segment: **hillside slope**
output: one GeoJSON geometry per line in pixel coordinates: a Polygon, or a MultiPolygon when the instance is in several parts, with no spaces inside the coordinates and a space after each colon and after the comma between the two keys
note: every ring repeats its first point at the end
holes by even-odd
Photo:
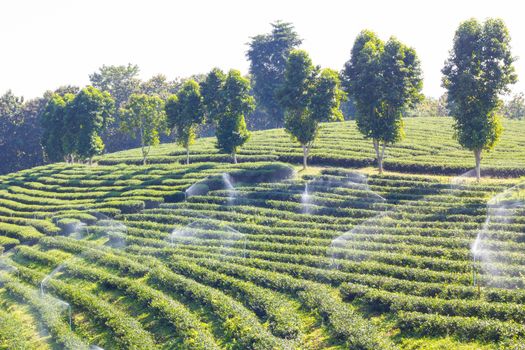
{"type": "MultiPolygon", "coordinates": [[[[474,158],[472,153],[462,149],[453,137],[453,119],[444,118],[413,118],[405,119],[405,139],[386,149],[385,168],[392,171],[460,175],[474,167],[474,158]]],[[[371,141],[365,140],[357,130],[354,121],[323,124],[319,138],[311,152],[310,164],[332,166],[355,167],[373,165],[375,156],[371,141]]],[[[525,137],[525,122],[505,119],[503,124],[504,130],[500,142],[492,152],[487,152],[483,154],[482,170],[485,175],[508,176],[525,176],[525,137]]],[[[239,161],[250,161],[275,160],[299,163],[302,158],[302,150],[298,144],[291,141],[290,137],[281,129],[252,132],[252,137],[240,153],[239,161]]],[[[191,149],[192,161],[228,161],[228,156],[217,152],[214,146],[215,138],[202,138],[191,149]]],[[[173,144],[164,144],[152,150],[150,162],[157,163],[170,163],[185,160],[185,150],[173,144]]],[[[142,160],[139,150],[129,150],[104,156],[99,160],[101,164],[115,164],[125,162],[131,164],[140,164],[142,160]]]]}
{"type": "MultiPolygon", "coordinates": [[[[0,348],[79,349],[97,346],[107,349],[394,349],[519,349],[525,338],[525,249],[525,224],[522,201],[524,192],[518,178],[484,179],[479,185],[464,177],[449,177],[438,174],[417,175],[409,172],[456,172],[468,167],[470,156],[444,137],[451,137],[450,119],[407,120],[407,136],[420,135],[393,148],[388,155],[391,167],[404,171],[378,175],[371,168],[360,168],[370,163],[371,147],[357,135],[353,123],[327,124],[314,152],[314,160],[323,166],[299,174],[292,167],[299,153],[281,129],[255,133],[239,165],[222,162],[226,157],[213,151],[213,139],[202,139],[194,149],[194,164],[183,166],[181,149],[166,144],[152,150],[154,165],[137,165],[137,149],[101,157],[96,166],[54,164],[0,177],[0,247],[4,252],[0,261],[0,348]]],[[[521,150],[521,124],[509,123],[502,146],[483,161],[498,175],[519,175],[525,160],[521,150]]]]}

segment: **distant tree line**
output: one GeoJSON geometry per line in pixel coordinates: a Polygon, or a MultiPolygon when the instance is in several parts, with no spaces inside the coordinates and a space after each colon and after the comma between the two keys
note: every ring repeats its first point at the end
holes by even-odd
{"type": "Polygon", "coordinates": [[[355,119],[360,132],[372,141],[381,173],[386,147],[404,138],[403,117],[440,116],[454,116],[457,140],[462,146],[474,152],[478,177],[482,151],[492,149],[502,133],[498,115],[521,120],[525,113],[524,94],[518,94],[504,104],[499,97],[509,92],[508,86],[516,81],[509,43],[510,37],[502,21],[489,19],[484,24],[472,19],[462,23],[458,29],[450,55],[443,70],[443,86],[448,91],[438,99],[426,97],[421,93],[422,79],[420,64],[416,51],[392,37],[384,43],[373,31],[363,30],[355,40],[350,56],[341,73],[314,65],[307,52],[298,49],[302,42],[292,24],[278,21],[271,24],[272,32],[251,37],[246,55],[250,63],[249,76],[243,76],[234,69],[226,73],[217,68],[208,73],[171,81],[159,74],[146,81],[138,79],[139,67],[131,64],[123,66],[104,66],[89,76],[91,84],[83,89],[69,85],[46,93],[43,97],[26,101],[9,91],[0,97],[0,144],[4,161],[0,165],[0,174],[53,161],[89,162],[98,154],[140,146],[145,164],[152,145],[173,140],[186,149],[186,162],[190,163],[190,147],[198,136],[216,134],[218,150],[231,155],[232,161],[236,162],[238,150],[250,137],[249,129],[284,128],[303,148],[303,166],[307,166],[309,152],[319,134],[320,122],[355,119]]]}

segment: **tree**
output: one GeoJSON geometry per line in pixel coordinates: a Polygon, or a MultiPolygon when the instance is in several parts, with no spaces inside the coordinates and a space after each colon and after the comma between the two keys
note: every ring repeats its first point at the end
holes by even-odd
{"type": "MultiPolygon", "coordinates": [[[[302,41],[298,36],[291,23],[278,21],[271,24],[272,28],[271,33],[256,36],[251,38],[246,55],[250,62],[250,72],[252,80],[253,92],[257,101],[257,105],[264,114],[264,120],[259,120],[255,121],[257,127],[264,128],[269,128],[282,127],[284,123],[284,112],[278,101],[276,94],[280,88],[284,81],[285,69],[289,54],[293,49],[300,45],[302,41]]],[[[262,117],[262,112],[256,114],[262,117]]]]}
{"type": "Polygon", "coordinates": [[[438,100],[437,107],[437,116],[441,116],[445,117],[450,116],[450,112],[448,104],[447,103],[448,95],[446,92],[440,96],[438,100]]]}
{"type": "Polygon", "coordinates": [[[470,19],[460,24],[455,34],[453,47],[442,71],[443,75],[442,85],[448,90],[448,104],[455,121],[456,138],[460,145],[474,153],[476,165],[476,176],[479,182],[481,175],[480,163],[483,150],[489,151],[495,146],[501,135],[502,127],[497,112],[501,105],[500,95],[509,92],[509,85],[515,83],[517,79],[513,64],[515,60],[510,51],[510,35],[503,21],[499,19],[489,19],[482,24],[475,19],[470,19]]]}
{"type": "Polygon", "coordinates": [[[169,97],[166,103],[165,109],[169,129],[175,129],[175,133],[178,144],[186,148],[186,164],[190,163],[189,152],[189,148],[194,142],[196,137],[197,129],[204,121],[203,103],[199,84],[193,80],[187,80],[178,93],[169,97]]]}
{"type": "Polygon", "coordinates": [[[116,108],[119,109],[123,104],[127,102],[131,95],[139,91],[141,82],[138,76],[140,70],[137,65],[129,64],[128,65],[110,66],[104,65],[98,69],[100,70],[88,76],[93,86],[103,91],[109,92],[114,99],[116,108]]]}
{"type": "MultiPolygon", "coordinates": [[[[43,127],[42,144],[46,160],[52,162],[56,162],[71,159],[71,155],[68,154],[64,146],[64,138],[68,131],[65,126],[66,118],[66,107],[74,99],[74,95],[68,93],[61,95],[58,93],[53,93],[49,99],[42,115],[41,122],[43,127]]],[[[73,151],[70,147],[68,151],[73,151]]]]}
{"type": "Polygon", "coordinates": [[[512,99],[511,99],[504,104],[502,111],[505,117],[512,119],[525,119],[525,96],[523,93],[519,93],[513,95],[512,99]]]}
{"type": "Polygon", "coordinates": [[[141,147],[144,166],[147,162],[147,157],[150,151],[151,146],[159,145],[159,136],[161,132],[165,131],[165,127],[166,119],[164,109],[164,103],[160,97],[156,96],[149,96],[145,94],[134,94],[130,96],[129,100],[121,109],[120,114],[122,118],[121,125],[122,130],[126,132],[133,137],[139,139],[141,147]]]}
{"type": "Polygon", "coordinates": [[[42,164],[43,160],[42,150],[40,144],[41,133],[42,133],[39,121],[40,114],[44,103],[42,98],[36,98],[32,100],[26,101],[21,97],[15,96],[11,91],[7,91],[4,95],[0,96],[0,147],[1,151],[0,174],[12,172],[28,168],[42,164]]]}
{"type": "Polygon", "coordinates": [[[217,148],[222,151],[231,155],[234,163],[237,163],[237,153],[239,148],[249,139],[250,135],[247,129],[245,119],[245,115],[253,111],[255,107],[254,97],[250,95],[250,83],[248,79],[241,76],[240,71],[231,69],[226,76],[220,69],[215,68],[210,72],[206,78],[201,84],[201,89],[205,114],[209,120],[216,125],[217,148]]]}
{"type": "Polygon", "coordinates": [[[63,136],[63,145],[65,154],[75,155],[82,160],[88,159],[90,163],[93,156],[102,153],[105,146],[99,134],[111,123],[114,114],[115,104],[114,100],[108,92],[103,92],[92,86],[88,86],[80,91],[65,107],[65,121],[64,119],[65,132],[63,136]]]}
{"type": "Polygon", "coordinates": [[[429,96],[425,96],[422,100],[413,107],[406,111],[405,116],[410,117],[445,117],[449,115],[447,110],[445,101],[442,96],[438,99],[429,96]]]}
{"type": "Polygon", "coordinates": [[[351,58],[346,63],[342,73],[343,87],[355,103],[358,129],[366,138],[372,139],[378,165],[379,173],[383,173],[383,165],[384,153],[387,146],[401,140],[403,136],[403,127],[402,114],[407,108],[412,107],[421,100],[422,76],[420,66],[415,50],[406,46],[393,37],[385,43],[376,36],[372,31],[364,30],[358,36],[351,51],[351,58]]]}
{"type": "Polygon", "coordinates": [[[224,112],[224,104],[222,98],[222,93],[225,81],[226,81],[226,76],[223,71],[218,68],[213,68],[208,74],[204,80],[200,84],[200,91],[202,96],[205,115],[208,122],[217,122],[219,118],[224,112]]]}
{"type": "Polygon", "coordinates": [[[21,112],[23,107],[24,101],[23,97],[19,97],[15,96],[11,90],[9,90],[0,97],[0,145],[4,147],[7,145],[8,141],[5,139],[8,135],[8,131],[12,125],[17,124],[17,117],[21,112]]]}
{"type": "Polygon", "coordinates": [[[326,69],[319,73],[319,68],[313,66],[311,59],[305,51],[299,50],[294,50],[290,54],[286,69],[284,83],[278,94],[279,101],[285,112],[285,129],[292,137],[300,143],[303,149],[303,169],[307,169],[307,160],[310,148],[317,137],[319,129],[319,123],[324,120],[342,120],[343,116],[340,110],[340,104],[343,94],[339,88],[340,82],[337,73],[330,69],[326,69]]]}
{"type": "Polygon", "coordinates": [[[105,131],[103,135],[108,151],[114,151],[132,148],[139,145],[127,134],[122,132],[120,125],[120,117],[119,113],[120,109],[128,100],[132,94],[141,92],[141,82],[138,76],[140,70],[137,65],[129,64],[127,65],[112,65],[108,66],[104,65],[96,72],[89,76],[92,86],[109,93],[115,100],[115,111],[112,117],[113,120],[105,131]]]}
{"type": "Polygon", "coordinates": [[[178,81],[168,81],[165,75],[161,74],[157,74],[152,77],[148,80],[140,84],[140,92],[149,95],[155,95],[159,97],[164,100],[167,100],[172,94],[176,93],[180,85],[178,81]]]}

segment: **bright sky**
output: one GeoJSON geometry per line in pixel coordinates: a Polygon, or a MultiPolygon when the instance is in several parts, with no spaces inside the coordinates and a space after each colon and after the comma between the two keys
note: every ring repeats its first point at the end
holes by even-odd
{"type": "MultiPolygon", "coordinates": [[[[134,63],[140,66],[143,80],[159,72],[171,79],[209,71],[214,65],[223,69],[236,68],[246,74],[249,66],[245,58],[246,44],[251,36],[271,31],[269,23],[279,19],[293,23],[297,31],[304,40],[302,48],[308,51],[316,64],[340,70],[349,57],[349,53],[358,32],[365,28],[374,30],[385,40],[392,35],[416,49],[421,59],[425,77],[424,93],[437,97],[442,93],[440,71],[451,47],[454,33],[459,23],[468,18],[500,17],[506,22],[511,34],[514,55],[523,57],[516,64],[518,74],[525,80],[525,23],[519,1],[505,0],[435,0],[431,1],[387,0],[352,1],[348,0],[252,0],[248,1],[218,0],[169,1],[155,0],[136,1],[132,0],[5,0],[0,2],[0,29],[2,44],[2,54],[0,60],[0,94],[9,89],[28,98],[40,95],[46,90],[67,84],[84,86],[89,83],[88,75],[104,64],[111,65],[134,63]]],[[[521,80],[514,87],[514,91],[525,91],[525,85],[521,80]]]]}

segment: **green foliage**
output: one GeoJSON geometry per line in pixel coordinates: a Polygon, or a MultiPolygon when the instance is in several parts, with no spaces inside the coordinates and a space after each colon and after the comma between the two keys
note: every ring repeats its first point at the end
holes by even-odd
{"type": "Polygon", "coordinates": [[[336,72],[327,68],[319,72],[319,67],[314,67],[311,60],[305,51],[295,50],[291,52],[285,74],[285,81],[278,95],[281,104],[285,110],[285,129],[292,137],[300,143],[304,151],[303,165],[306,169],[308,153],[318,135],[320,121],[343,120],[343,115],[340,109],[340,103],[343,98],[343,92],[339,89],[340,81],[336,72]]]}
{"type": "Polygon", "coordinates": [[[189,146],[193,144],[195,140],[198,127],[204,122],[204,114],[202,98],[200,92],[200,87],[198,83],[193,80],[187,80],[177,94],[170,97],[166,103],[165,108],[167,119],[168,127],[175,130],[176,139],[178,144],[186,148],[187,152],[187,164],[189,164],[189,146]]]}
{"type": "MultiPolygon", "coordinates": [[[[203,162],[182,166],[183,148],[172,144],[153,148],[150,165],[135,165],[142,155],[139,149],[98,157],[96,168],[79,164],[52,164],[0,177],[0,245],[13,250],[3,255],[0,264],[0,291],[3,297],[0,310],[15,310],[23,316],[18,326],[33,344],[39,344],[38,322],[50,332],[44,343],[66,348],[83,348],[87,342],[106,348],[255,349],[318,349],[336,347],[355,349],[387,349],[409,345],[428,347],[428,342],[473,349],[486,348],[518,349],[525,337],[525,309],[523,235],[525,223],[523,207],[512,208],[512,214],[488,227],[492,246],[498,247],[497,265],[502,288],[472,286],[472,257],[469,246],[487,216],[486,199],[520,182],[516,179],[487,179],[482,183],[456,183],[452,186],[448,177],[429,175],[430,170],[441,174],[459,171],[468,164],[468,154],[449,137],[453,134],[452,118],[408,118],[406,132],[415,136],[392,147],[388,168],[422,172],[426,175],[388,173],[381,176],[368,172],[334,167],[340,164],[356,166],[372,164],[373,154],[353,122],[323,124],[312,161],[328,166],[300,179],[289,165],[275,163],[275,157],[300,162],[300,149],[282,129],[254,133],[240,154],[248,160],[265,159],[272,161],[228,164],[216,157],[214,138],[199,139],[194,148],[203,162]],[[65,237],[58,227],[70,229],[81,220],[89,226],[73,237],[65,237]],[[308,215],[300,201],[307,180],[312,203],[308,215]],[[184,190],[196,183],[207,188],[199,194],[185,197],[184,190]],[[60,298],[71,305],[73,328],[69,328],[67,310],[53,298],[60,298]],[[229,173],[236,190],[224,189],[222,173],[229,173]],[[118,223],[103,217],[102,212],[117,219],[118,223]],[[40,284],[51,271],[57,272],[40,284]]],[[[494,170],[506,175],[508,159],[522,160],[522,121],[504,120],[507,135],[490,163],[494,170]]],[[[328,79],[321,92],[329,91],[333,80],[328,79]]],[[[0,342],[9,338],[0,325],[0,342]]],[[[328,113],[329,108],[320,108],[318,113],[328,113]]]]}
{"type": "Polygon", "coordinates": [[[41,140],[42,134],[41,115],[46,103],[46,98],[37,98],[27,101],[20,97],[15,96],[10,90],[0,97],[0,149],[2,149],[2,162],[0,162],[0,173],[7,173],[42,164],[44,160],[42,152],[41,140]]]}
{"type": "Polygon", "coordinates": [[[165,75],[161,74],[157,74],[152,77],[148,80],[141,83],[140,87],[140,91],[145,94],[150,95],[154,95],[159,97],[165,101],[171,96],[169,95],[176,93],[176,92],[180,86],[178,81],[168,81],[165,75]]]}
{"type": "Polygon", "coordinates": [[[218,68],[214,68],[209,72],[204,81],[200,82],[200,90],[203,100],[204,109],[208,122],[216,122],[224,112],[224,104],[222,100],[222,92],[226,76],[223,71],[218,68]]]}
{"type": "Polygon", "coordinates": [[[132,94],[137,93],[146,92],[154,94],[158,94],[162,93],[163,88],[160,84],[159,80],[154,77],[152,80],[142,83],[138,76],[140,71],[139,66],[132,64],[125,65],[104,65],[95,72],[89,75],[91,84],[102,91],[108,92],[115,100],[115,112],[112,114],[113,120],[104,132],[102,136],[105,142],[107,151],[112,152],[133,147],[138,147],[138,143],[128,134],[121,130],[120,125],[120,110],[129,99],[132,94]]]}
{"type": "Polygon", "coordinates": [[[68,104],[67,100],[64,121],[65,130],[63,143],[65,154],[72,154],[81,159],[89,159],[98,154],[103,153],[104,145],[99,135],[102,130],[111,122],[114,111],[114,101],[108,92],[103,92],[91,86],[88,86],[80,91],[68,104]]]}
{"type": "Polygon", "coordinates": [[[513,95],[511,100],[505,102],[502,108],[502,112],[505,117],[511,119],[525,119],[525,93],[519,93],[513,95]]]}
{"type": "Polygon", "coordinates": [[[164,103],[158,96],[150,96],[143,94],[133,94],[121,110],[122,119],[121,124],[122,130],[139,139],[141,146],[143,159],[143,163],[146,164],[148,154],[151,146],[157,145],[160,141],[159,137],[160,133],[166,131],[166,117],[164,109],[164,103]]]}
{"type": "Polygon", "coordinates": [[[419,102],[414,106],[406,111],[404,115],[407,117],[444,117],[449,116],[449,112],[447,108],[446,101],[447,97],[445,93],[438,99],[432,97],[426,96],[419,102]]]}
{"type": "Polygon", "coordinates": [[[246,55],[250,62],[250,71],[252,82],[253,92],[257,101],[258,109],[262,111],[262,115],[258,115],[256,120],[251,121],[257,128],[271,128],[282,127],[284,124],[284,111],[280,104],[276,95],[281,86],[285,80],[285,70],[289,55],[292,50],[301,44],[302,40],[298,36],[291,23],[278,21],[272,24],[272,32],[267,34],[258,35],[252,38],[246,55]]]}
{"type": "Polygon", "coordinates": [[[92,85],[100,90],[108,92],[114,98],[117,109],[123,106],[133,94],[139,92],[140,82],[138,75],[140,70],[137,65],[129,64],[127,66],[123,65],[117,66],[108,66],[104,65],[96,72],[89,76],[92,85]]]}
{"type": "Polygon", "coordinates": [[[415,105],[422,97],[420,91],[422,87],[422,75],[419,62],[415,50],[406,46],[393,37],[385,43],[372,32],[365,30],[358,35],[351,52],[351,58],[345,65],[342,73],[343,79],[343,85],[347,92],[355,102],[357,111],[357,125],[360,131],[365,137],[373,140],[380,172],[383,170],[383,158],[386,145],[396,143],[403,138],[403,127],[402,114],[405,109],[415,105]],[[379,150],[382,143],[383,150],[379,150]]]}
{"type": "Polygon", "coordinates": [[[241,76],[240,72],[236,70],[230,70],[226,76],[218,69],[214,69],[208,75],[206,79],[201,85],[204,107],[208,118],[216,123],[217,148],[222,151],[231,155],[235,164],[237,161],[237,153],[239,149],[249,138],[250,134],[247,129],[245,119],[245,115],[251,112],[255,108],[254,99],[250,94],[250,83],[248,79],[241,76]]]}
{"type": "Polygon", "coordinates": [[[56,93],[51,96],[42,115],[42,125],[44,129],[42,140],[42,145],[48,161],[55,162],[64,160],[66,158],[67,154],[64,144],[64,138],[67,133],[67,130],[64,123],[65,121],[66,107],[73,99],[75,95],[69,94],[62,96],[56,93]]]}
{"type": "Polygon", "coordinates": [[[455,121],[456,138],[461,145],[467,149],[474,152],[476,159],[476,172],[479,180],[481,155],[482,150],[491,150],[498,141],[502,131],[501,123],[497,114],[498,108],[502,105],[498,95],[508,92],[508,85],[516,82],[517,78],[513,65],[515,59],[512,55],[510,49],[510,36],[506,27],[501,19],[488,19],[485,23],[480,23],[475,19],[470,19],[460,24],[454,38],[453,48],[443,70],[443,85],[448,91],[448,102],[455,121]]]}
{"type": "Polygon", "coordinates": [[[42,143],[45,152],[49,160],[56,161],[67,159],[73,161],[75,157],[82,160],[90,159],[95,155],[102,153],[104,145],[99,135],[111,120],[111,116],[114,110],[114,102],[109,93],[100,91],[90,85],[75,95],[68,93],[61,95],[57,93],[53,94],[48,101],[42,116],[42,124],[44,128],[42,143]]]}

